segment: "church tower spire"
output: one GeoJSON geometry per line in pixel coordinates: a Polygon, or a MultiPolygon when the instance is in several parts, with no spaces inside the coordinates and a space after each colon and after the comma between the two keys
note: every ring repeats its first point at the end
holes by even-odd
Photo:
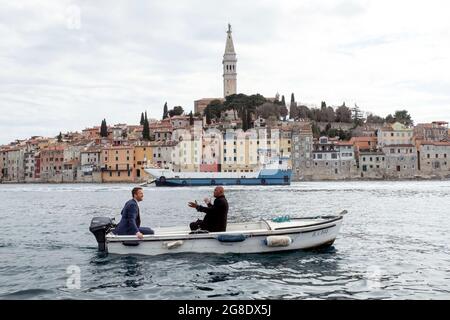
{"type": "Polygon", "coordinates": [[[231,33],[232,33],[230,24],[228,24],[228,28],[227,35],[225,51],[223,58],[223,68],[224,90],[224,97],[237,93],[237,77],[236,68],[237,60],[233,42],[231,33]]]}

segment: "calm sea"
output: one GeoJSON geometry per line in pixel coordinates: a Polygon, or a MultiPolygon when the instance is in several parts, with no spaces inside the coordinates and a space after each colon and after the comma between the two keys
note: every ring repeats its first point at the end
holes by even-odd
{"type": "MultiPolygon", "coordinates": [[[[340,233],[332,248],[321,252],[296,252],[276,254],[223,255],[182,254],[151,257],[102,255],[98,253],[96,241],[88,229],[91,218],[95,216],[112,216],[118,221],[123,204],[130,198],[131,185],[66,185],[0,185],[0,299],[288,299],[450,299],[450,181],[427,182],[320,182],[294,183],[290,186],[270,187],[230,187],[225,191],[230,204],[229,221],[248,221],[284,215],[295,217],[337,213],[344,209],[348,211],[340,233]],[[70,270],[80,270],[80,283],[68,282],[70,270]]],[[[142,224],[153,227],[187,224],[203,215],[187,207],[188,201],[201,199],[212,194],[212,187],[190,188],[157,188],[153,186],[144,189],[145,198],[141,205],[142,224]]]]}

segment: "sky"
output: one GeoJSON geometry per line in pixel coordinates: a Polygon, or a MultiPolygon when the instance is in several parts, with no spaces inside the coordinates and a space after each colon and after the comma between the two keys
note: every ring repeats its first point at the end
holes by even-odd
{"type": "Polygon", "coordinates": [[[223,97],[222,63],[228,22],[232,25],[234,45],[237,54],[238,92],[248,94],[258,93],[272,98],[277,92],[289,101],[293,92],[298,103],[320,106],[321,100],[334,107],[344,102],[351,107],[357,104],[362,110],[383,116],[401,109],[407,109],[416,123],[439,120],[450,121],[450,2],[444,0],[410,1],[398,0],[305,0],[283,1],[248,0],[244,1],[166,0],[107,1],[69,0],[10,1],[0,0],[0,144],[36,136],[56,136],[59,132],[76,131],[97,125],[105,118],[108,124],[124,123],[137,124],[143,111],[147,111],[149,117],[160,119],[165,101],[170,107],[181,105],[187,111],[193,110],[194,100],[206,97],[223,97]]]}

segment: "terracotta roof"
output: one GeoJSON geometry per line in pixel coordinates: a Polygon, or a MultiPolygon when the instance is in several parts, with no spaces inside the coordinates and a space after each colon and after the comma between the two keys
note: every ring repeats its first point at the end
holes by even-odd
{"type": "Polygon", "coordinates": [[[426,145],[443,146],[450,146],[450,141],[421,141],[420,144],[422,145],[426,145]]]}
{"type": "Polygon", "coordinates": [[[381,151],[360,151],[360,155],[385,155],[385,153],[381,151]]]}
{"type": "Polygon", "coordinates": [[[412,144],[394,144],[392,145],[387,145],[383,146],[384,148],[397,147],[416,147],[412,144]]]}
{"type": "Polygon", "coordinates": [[[376,141],[378,140],[377,137],[373,136],[358,136],[356,137],[352,137],[350,140],[350,142],[354,143],[355,142],[361,142],[376,141]]]}

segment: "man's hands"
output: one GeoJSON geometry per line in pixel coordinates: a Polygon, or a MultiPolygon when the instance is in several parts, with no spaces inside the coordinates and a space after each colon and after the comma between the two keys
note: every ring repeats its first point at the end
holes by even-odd
{"type": "Polygon", "coordinates": [[[141,232],[137,232],[136,235],[138,238],[142,240],[144,237],[144,236],[141,232]]]}
{"type": "Polygon", "coordinates": [[[188,205],[189,207],[193,208],[197,208],[198,206],[198,205],[197,201],[193,202],[189,202],[188,205]]]}

